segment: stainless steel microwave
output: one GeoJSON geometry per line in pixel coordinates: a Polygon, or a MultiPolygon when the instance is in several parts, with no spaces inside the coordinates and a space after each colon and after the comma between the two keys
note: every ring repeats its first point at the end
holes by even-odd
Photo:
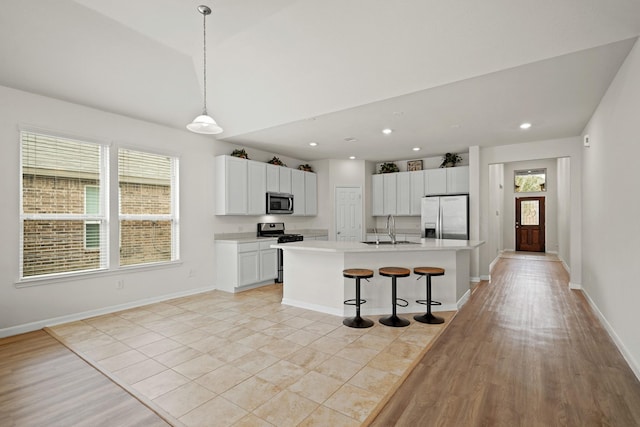
{"type": "Polygon", "coordinates": [[[283,193],[268,192],[266,195],[266,208],[267,214],[293,214],[294,205],[293,194],[283,193]]]}

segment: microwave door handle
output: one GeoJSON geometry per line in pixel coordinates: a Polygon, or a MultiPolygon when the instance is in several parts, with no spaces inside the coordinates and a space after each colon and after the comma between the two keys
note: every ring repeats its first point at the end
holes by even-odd
{"type": "Polygon", "coordinates": [[[291,197],[289,198],[288,199],[288,210],[291,211],[293,210],[293,198],[291,197]]]}

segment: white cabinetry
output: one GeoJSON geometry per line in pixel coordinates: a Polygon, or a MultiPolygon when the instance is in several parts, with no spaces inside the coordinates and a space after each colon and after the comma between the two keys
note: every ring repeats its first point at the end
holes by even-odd
{"type": "Polygon", "coordinates": [[[215,210],[217,215],[243,215],[247,214],[248,192],[248,164],[247,160],[242,159],[229,156],[216,157],[216,181],[215,185],[216,193],[216,206],[215,210]]]}
{"type": "Polygon", "coordinates": [[[317,216],[317,177],[314,173],[228,156],[217,156],[215,160],[216,171],[215,194],[216,205],[215,210],[216,215],[264,215],[266,211],[266,192],[273,192],[290,193],[294,194],[294,215],[317,216]]]}
{"type": "Polygon", "coordinates": [[[294,210],[293,215],[306,215],[306,202],[305,179],[305,172],[298,170],[290,170],[291,182],[291,193],[294,198],[294,210]]]}
{"type": "Polygon", "coordinates": [[[266,164],[266,190],[269,192],[280,192],[280,170],[281,166],[274,165],[270,164],[266,164]]]}
{"type": "Polygon", "coordinates": [[[257,243],[248,243],[244,244],[238,244],[238,276],[237,286],[240,287],[246,286],[260,281],[260,263],[259,252],[257,243]]]}
{"type": "Polygon", "coordinates": [[[397,174],[393,173],[386,174],[382,174],[383,178],[383,215],[396,214],[396,198],[397,174]]]}
{"type": "Polygon", "coordinates": [[[444,195],[447,191],[447,176],[446,169],[442,168],[440,169],[431,169],[425,171],[425,195],[444,195]]]}
{"type": "Polygon", "coordinates": [[[266,164],[264,163],[253,161],[248,161],[248,204],[247,213],[250,215],[264,215],[266,212],[266,164]]]}
{"type": "Polygon", "coordinates": [[[309,216],[313,216],[317,215],[317,174],[310,172],[304,172],[305,182],[305,215],[309,216]]]}
{"type": "Polygon", "coordinates": [[[277,250],[269,247],[277,242],[276,238],[257,242],[244,243],[229,241],[216,242],[216,288],[229,292],[236,292],[270,283],[277,277],[277,250]]]}
{"type": "Polygon", "coordinates": [[[292,174],[291,176],[292,169],[278,165],[279,169],[279,193],[292,193],[292,174]]]}
{"type": "Polygon", "coordinates": [[[456,167],[446,168],[447,178],[446,177],[447,187],[447,194],[456,194],[461,193],[465,194],[469,192],[469,166],[462,166],[456,167]]]}
{"type": "Polygon", "coordinates": [[[403,216],[409,216],[411,213],[411,172],[401,172],[396,174],[396,215],[403,216]]]}
{"type": "Polygon", "coordinates": [[[421,216],[421,198],[425,196],[425,171],[414,171],[410,173],[410,216],[421,216]]]}
{"type": "Polygon", "coordinates": [[[391,214],[401,216],[421,216],[421,198],[428,195],[465,194],[469,192],[469,167],[464,165],[459,167],[434,169],[426,170],[372,175],[371,198],[371,212],[373,216],[385,216],[391,214]]]}
{"type": "Polygon", "coordinates": [[[270,241],[266,242],[264,241],[260,243],[259,251],[260,259],[260,281],[271,281],[277,277],[277,249],[269,247],[276,242],[270,241]]]}
{"type": "Polygon", "coordinates": [[[383,180],[384,175],[380,174],[375,174],[377,175],[372,175],[372,216],[380,216],[384,215],[383,202],[383,195],[384,191],[383,180]]]}

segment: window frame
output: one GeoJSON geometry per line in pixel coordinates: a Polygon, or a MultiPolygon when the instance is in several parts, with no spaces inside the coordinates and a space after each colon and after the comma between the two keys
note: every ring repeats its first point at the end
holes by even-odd
{"type": "Polygon", "coordinates": [[[548,177],[547,168],[533,168],[527,169],[514,170],[514,194],[521,194],[540,193],[547,192],[547,181],[548,177]],[[544,187],[537,191],[518,191],[519,187],[516,182],[518,176],[534,176],[537,175],[544,175],[544,184],[540,184],[544,187]]]}
{"type": "MultiPolygon", "coordinates": [[[[124,271],[134,270],[139,271],[173,268],[182,264],[180,256],[180,228],[179,197],[180,193],[179,172],[180,157],[177,153],[155,150],[144,147],[114,146],[114,144],[57,131],[50,131],[35,127],[21,125],[18,130],[19,160],[19,226],[18,275],[14,284],[17,288],[44,285],[65,282],[71,280],[85,280],[90,277],[120,274],[124,271]],[[23,276],[24,221],[31,219],[52,220],[57,215],[43,214],[36,218],[37,214],[24,214],[23,161],[23,132],[55,138],[100,146],[100,215],[76,214],[68,214],[68,220],[99,221],[101,225],[100,242],[103,246],[100,268],[27,276],[23,276]],[[171,219],[171,260],[127,265],[120,265],[119,244],[121,239],[120,220],[120,195],[118,171],[118,154],[120,149],[167,157],[171,159],[171,215],[149,216],[160,220],[171,219]],[[119,219],[114,224],[111,217],[119,219]]],[[[83,229],[83,239],[86,245],[86,229],[83,229]]]]}
{"type": "MultiPolygon", "coordinates": [[[[110,251],[108,238],[109,232],[109,205],[107,196],[109,192],[109,164],[110,154],[109,145],[98,141],[28,128],[19,128],[19,151],[20,155],[19,170],[19,221],[18,278],[17,283],[24,283],[103,272],[109,270],[110,251]],[[95,214],[72,214],[50,213],[24,213],[24,173],[25,163],[24,152],[25,134],[33,135],[36,139],[38,137],[64,140],[79,144],[97,146],[99,150],[99,169],[98,173],[99,189],[99,212],[95,214]],[[24,276],[24,233],[25,221],[95,221],[101,224],[100,231],[100,247],[89,251],[100,251],[99,266],[95,268],[48,273],[24,276]]],[[[85,231],[83,225],[83,240],[86,241],[85,231]]]]}
{"type": "Polygon", "coordinates": [[[128,147],[120,146],[114,154],[117,159],[117,170],[115,171],[116,181],[116,186],[118,193],[118,207],[117,211],[118,215],[118,265],[122,268],[139,268],[147,266],[154,266],[180,262],[179,215],[179,156],[172,154],[159,152],[137,147],[128,147]],[[122,194],[120,186],[120,178],[119,174],[120,162],[120,152],[124,150],[149,155],[163,157],[167,157],[170,161],[170,214],[122,214],[122,194]],[[170,260],[146,262],[122,265],[122,258],[121,254],[123,237],[123,233],[121,225],[123,221],[149,221],[153,222],[164,221],[169,221],[171,224],[171,242],[170,247],[171,253],[170,260]]]}

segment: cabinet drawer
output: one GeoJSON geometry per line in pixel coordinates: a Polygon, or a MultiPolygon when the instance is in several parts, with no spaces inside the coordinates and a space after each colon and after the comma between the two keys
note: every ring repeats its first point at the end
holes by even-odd
{"type": "Polygon", "coordinates": [[[246,252],[257,251],[259,250],[259,243],[255,242],[256,243],[246,243],[238,244],[238,253],[242,253],[246,252]]]}
{"type": "Polygon", "coordinates": [[[278,243],[276,239],[272,239],[274,240],[263,241],[259,242],[259,249],[262,250],[266,250],[271,249],[271,245],[278,243]]]}

